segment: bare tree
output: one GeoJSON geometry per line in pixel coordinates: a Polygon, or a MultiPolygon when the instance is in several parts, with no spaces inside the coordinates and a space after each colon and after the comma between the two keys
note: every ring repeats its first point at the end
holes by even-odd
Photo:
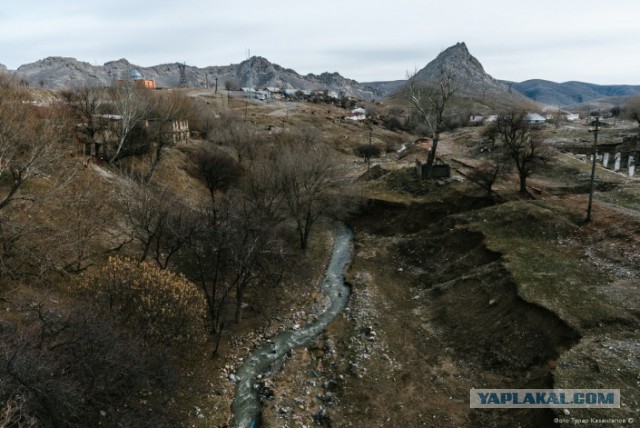
{"type": "Polygon", "coordinates": [[[370,168],[371,158],[377,158],[381,155],[381,150],[379,146],[368,144],[360,144],[355,150],[358,156],[362,157],[366,164],[368,169],[370,168]]]}
{"type": "Polygon", "coordinates": [[[210,331],[216,354],[228,322],[232,315],[237,324],[241,321],[246,289],[250,287],[277,281],[278,269],[274,266],[281,266],[282,246],[278,240],[278,233],[281,222],[280,208],[282,199],[278,193],[276,175],[273,163],[254,161],[249,169],[244,172],[239,163],[224,151],[214,148],[207,148],[197,152],[195,159],[196,175],[203,181],[210,193],[210,200],[196,210],[200,214],[197,228],[193,229],[187,250],[181,258],[183,271],[200,287],[205,296],[210,331]]]}
{"type": "Polygon", "coordinates": [[[266,155],[265,157],[252,163],[250,168],[247,169],[243,177],[242,186],[243,196],[253,208],[253,216],[263,224],[275,229],[282,223],[284,215],[284,198],[278,187],[278,172],[274,166],[274,160],[266,155]]]}
{"type": "Polygon", "coordinates": [[[76,273],[81,272],[96,263],[96,257],[104,254],[104,243],[114,241],[118,216],[115,207],[118,206],[113,190],[103,181],[92,181],[92,171],[82,168],[64,188],[54,196],[55,201],[47,205],[48,223],[55,226],[49,252],[60,258],[60,266],[65,272],[76,273]],[[86,185],[92,183],[90,187],[86,185]]]}
{"type": "Polygon", "coordinates": [[[167,269],[173,257],[188,245],[198,226],[195,213],[167,191],[161,191],[143,182],[141,186],[134,186],[128,190],[124,197],[131,239],[139,244],[139,262],[145,261],[150,256],[160,269],[167,269]]]}
{"type": "Polygon", "coordinates": [[[215,197],[217,192],[225,192],[232,186],[237,184],[242,174],[242,170],[240,164],[229,155],[222,151],[207,147],[197,152],[195,156],[196,170],[197,176],[203,180],[210,194],[212,204],[215,205],[215,197]]]}
{"type": "Polygon", "coordinates": [[[186,119],[193,114],[194,107],[191,99],[179,93],[172,92],[167,94],[163,94],[152,98],[150,108],[148,115],[153,122],[152,133],[149,137],[153,146],[148,152],[149,166],[146,173],[142,176],[145,182],[150,181],[154,173],[162,158],[165,148],[173,143],[173,137],[172,130],[173,124],[177,121],[186,119]]]}
{"type": "Polygon", "coordinates": [[[118,136],[118,143],[114,154],[110,157],[109,162],[113,163],[119,158],[124,147],[132,131],[141,121],[147,117],[151,106],[151,100],[149,91],[136,85],[132,82],[128,81],[124,81],[112,89],[112,100],[116,113],[119,117],[118,136]]]}
{"type": "Polygon", "coordinates": [[[98,117],[105,102],[107,94],[105,89],[101,87],[84,86],[78,88],[61,91],[62,98],[70,111],[72,116],[77,122],[77,129],[80,141],[85,145],[94,144],[96,135],[101,129],[100,123],[98,117]]]}
{"type": "Polygon", "coordinates": [[[625,117],[638,123],[638,134],[640,137],[640,95],[629,98],[623,109],[624,113],[624,117],[625,117]]]}
{"type": "Polygon", "coordinates": [[[527,179],[533,172],[536,166],[540,164],[548,155],[542,146],[542,141],[539,135],[537,128],[527,120],[528,113],[524,111],[512,111],[499,114],[495,123],[491,126],[495,127],[495,131],[504,144],[504,149],[514,162],[519,176],[519,192],[525,195],[529,195],[526,183],[527,179]]]}
{"type": "Polygon", "coordinates": [[[34,107],[24,98],[17,93],[10,90],[4,90],[0,95],[0,184],[0,209],[4,208],[15,199],[20,188],[28,181],[37,176],[45,176],[55,168],[56,163],[63,155],[60,144],[68,134],[68,128],[54,110],[34,107]]]}
{"type": "Polygon", "coordinates": [[[493,187],[496,182],[504,178],[509,171],[508,158],[502,154],[499,154],[485,159],[479,166],[467,175],[470,180],[482,188],[487,191],[487,196],[490,200],[494,200],[494,194],[493,187]]]}
{"type": "Polygon", "coordinates": [[[204,215],[199,227],[192,236],[182,267],[193,282],[197,284],[205,296],[209,325],[209,331],[213,341],[213,353],[216,354],[228,321],[233,313],[236,322],[240,322],[245,291],[251,286],[271,282],[270,261],[281,252],[275,241],[275,230],[268,225],[260,222],[260,218],[254,214],[253,207],[242,200],[240,194],[232,192],[232,194],[222,194],[215,199],[215,203],[199,209],[204,215]],[[235,306],[235,313],[231,312],[235,306]]]}
{"type": "Polygon", "coordinates": [[[557,108],[547,116],[549,117],[549,121],[554,125],[556,129],[559,128],[562,123],[566,121],[565,113],[559,108],[557,108]]]}
{"type": "Polygon", "coordinates": [[[226,199],[218,198],[214,207],[203,207],[198,211],[204,211],[206,215],[188,247],[188,255],[182,263],[182,267],[188,276],[202,291],[205,297],[208,322],[208,330],[213,342],[213,355],[217,354],[220,342],[226,325],[228,312],[231,304],[232,292],[236,280],[225,273],[229,263],[229,249],[232,232],[228,229],[229,224],[227,220],[231,219],[230,205],[226,203],[226,199]]]}
{"type": "Polygon", "coordinates": [[[232,148],[236,151],[239,162],[243,164],[254,160],[257,152],[257,143],[255,134],[250,129],[247,123],[229,114],[224,114],[218,119],[212,122],[212,126],[208,133],[209,139],[212,143],[227,146],[232,148]]]}
{"type": "Polygon", "coordinates": [[[12,322],[6,324],[0,331],[0,427],[46,427],[126,426],[161,425],[174,418],[163,407],[163,392],[170,393],[169,389],[157,391],[172,380],[173,371],[168,362],[166,346],[159,352],[145,349],[139,340],[126,336],[122,328],[118,328],[98,315],[95,310],[76,302],[71,305],[47,305],[37,302],[22,302],[12,306],[12,322]],[[148,405],[140,408],[139,395],[148,392],[148,405]],[[154,412],[147,411],[153,406],[154,412]]]}
{"type": "Polygon", "coordinates": [[[37,107],[30,102],[29,93],[21,88],[16,88],[9,83],[0,87],[0,275],[6,275],[11,278],[27,275],[32,276],[32,280],[42,279],[44,273],[55,267],[46,249],[49,244],[45,241],[50,238],[52,225],[44,221],[48,211],[43,203],[65,185],[68,176],[73,174],[74,168],[66,164],[65,147],[64,143],[68,141],[70,126],[56,107],[37,107]],[[28,186],[26,184],[37,181],[39,186],[28,186]]]}
{"type": "Polygon", "coordinates": [[[417,73],[414,73],[409,79],[409,93],[410,99],[413,104],[420,119],[427,129],[428,135],[432,140],[433,144],[428,156],[426,166],[426,177],[431,178],[432,168],[436,158],[436,154],[441,132],[444,132],[445,118],[445,113],[449,103],[457,90],[455,75],[453,70],[441,64],[439,70],[439,75],[435,83],[417,81],[417,73]]]}
{"type": "Polygon", "coordinates": [[[275,156],[275,167],[277,172],[278,188],[282,195],[289,213],[295,221],[301,249],[306,249],[312,227],[318,218],[327,213],[335,206],[340,185],[339,181],[337,163],[333,154],[324,144],[306,144],[301,141],[297,146],[283,145],[278,147],[275,156]]]}

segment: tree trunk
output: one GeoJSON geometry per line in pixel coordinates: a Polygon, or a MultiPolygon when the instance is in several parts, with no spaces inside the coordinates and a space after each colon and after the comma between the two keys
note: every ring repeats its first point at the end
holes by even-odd
{"type": "Polygon", "coordinates": [[[520,186],[519,193],[524,194],[528,194],[526,183],[527,178],[526,174],[522,173],[520,173],[519,176],[520,186]]]}
{"type": "Polygon", "coordinates": [[[126,135],[125,135],[120,138],[115,154],[110,158],[109,163],[114,163],[117,159],[125,142],[126,138],[126,135]]]}
{"type": "Polygon", "coordinates": [[[431,178],[432,176],[432,171],[433,167],[436,157],[436,152],[438,144],[438,137],[436,136],[433,140],[432,148],[429,153],[427,160],[426,167],[426,178],[431,178]]]}
{"type": "Polygon", "coordinates": [[[242,318],[241,314],[242,306],[244,298],[244,286],[238,286],[237,291],[236,298],[237,302],[235,310],[235,319],[236,325],[240,323],[242,318]]]}

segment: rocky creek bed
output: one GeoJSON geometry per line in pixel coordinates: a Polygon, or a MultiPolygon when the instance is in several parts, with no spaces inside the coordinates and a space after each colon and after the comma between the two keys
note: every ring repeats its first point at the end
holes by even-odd
{"type": "Polygon", "coordinates": [[[229,379],[237,384],[233,406],[235,427],[247,427],[262,426],[260,415],[263,401],[273,398],[274,393],[265,376],[279,367],[282,363],[282,359],[294,349],[312,342],[341,311],[346,307],[349,296],[349,289],[344,282],[344,271],[352,256],[353,243],[352,238],[353,234],[347,227],[341,224],[336,224],[332,256],[321,287],[326,296],[326,306],[323,311],[313,316],[314,320],[303,325],[297,324],[292,325],[290,329],[264,341],[265,343],[252,352],[243,365],[234,373],[229,373],[229,379]]]}

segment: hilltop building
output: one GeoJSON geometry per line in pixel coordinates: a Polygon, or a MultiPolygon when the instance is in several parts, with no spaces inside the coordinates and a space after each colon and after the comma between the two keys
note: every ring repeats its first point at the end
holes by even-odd
{"type": "Polygon", "coordinates": [[[124,80],[124,79],[117,80],[116,83],[117,86],[123,85],[125,81],[130,82],[137,86],[148,89],[156,89],[156,82],[153,74],[149,80],[141,74],[137,69],[132,69],[129,74],[129,79],[124,80]]]}

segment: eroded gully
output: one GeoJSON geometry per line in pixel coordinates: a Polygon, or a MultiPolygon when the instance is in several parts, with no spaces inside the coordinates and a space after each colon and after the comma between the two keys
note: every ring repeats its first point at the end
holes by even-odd
{"type": "Polygon", "coordinates": [[[353,251],[353,233],[344,225],[338,222],[334,227],[334,243],[330,262],[328,266],[321,286],[324,293],[330,300],[330,306],[321,314],[315,322],[308,323],[299,329],[292,331],[285,331],[254,350],[243,366],[236,373],[237,388],[233,406],[235,426],[239,428],[251,428],[259,426],[261,404],[258,395],[253,386],[258,375],[266,374],[276,362],[280,361],[289,350],[311,343],[340,312],[346,307],[349,297],[349,289],[344,282],[344,272],[352,257],[353,251]]]}

